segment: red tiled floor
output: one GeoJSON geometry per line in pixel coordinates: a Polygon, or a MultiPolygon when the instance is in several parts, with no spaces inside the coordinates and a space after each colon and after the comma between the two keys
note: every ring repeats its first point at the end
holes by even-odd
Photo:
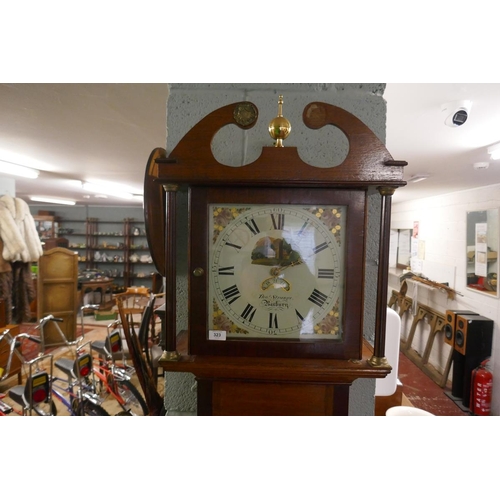
{"type": "Polygon", "coordinates": [[[403,392],[413,406],[428,411],[437,416],[467,416],[471,414],[462,410],[451,398],[446,395],[446,391],[450,391],[448,387],[442,388],[431,379],[424,373],[409,359],[402,353],[400,353],[399,362],[399,379],[403,385],[403,392]]]}

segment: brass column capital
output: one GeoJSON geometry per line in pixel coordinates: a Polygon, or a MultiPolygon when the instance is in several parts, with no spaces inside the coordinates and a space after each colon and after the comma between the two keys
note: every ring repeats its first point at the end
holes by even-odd
{"type": "Polygon", "coordinates": [[[376,188],[382,196],[392,196],[397,188],[390,186],[380,186],[376,188]]]}
{"type": "Polygon", "coordinates": [[[159,359],[159,361],[177,361],[181,358],[180,354],[176,351],[164,351],[159,359]]]}
{"type": "Polygon", "coordinates": [[[374,367],[387,368],[392,368],[388,362],[387,358],[385,357],[380,357],[373,355],[367,362],[369,363],[368,364],[374,367]]]}

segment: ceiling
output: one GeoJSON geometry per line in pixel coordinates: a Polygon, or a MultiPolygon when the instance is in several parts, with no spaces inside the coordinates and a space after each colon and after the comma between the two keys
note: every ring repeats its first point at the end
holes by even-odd
{"type": "MultiPolygon", "coordinates": [[[[37,181],[15,178],[16,195],[29,202],[29,195],[42,195],[73,199],[79,203],[121,205],[131,203],[111,196],[97,198],[68,181],[75,180],[118,182],[129,186],[131,191],[141,194],[147,158],[155,147],[166,147],[166,103],[168,95],[168,84],[0,84],[0,159],[39,169],[41,173],[37,181]]],[[[394,159],[407,161],[405,180],[416,174],[431,174],[428,179],[397,190],[393,203],[460,190],[500,183],[500,160],[491,163],[486,150],[489,145],[500,141],[500,84],[448,84],[389,84],[384,94],[387,104],[386,146],[394,159]],[[446,113],[441,110],[443,104],[462,100],[472,101],[468,120],[460,127],[445,126],[446,113]],[[490,161],[489,169],[474,170],[473,163],[490,161]]],[[[142,199],[138,196],[133,202],[142,206],[142,199]]]]}
{"type": "Polygon", "coordinates": [[[387,117],[386,146],[394,159],[407,161],[409,165],[405,169],[405,181],[415,175],[425,173],[432,174],[428,179],[417,183],[409,183],[403,188],[397,190],[393,198],[393,203],[500,183],[500,160],[491,161],[487,152],[487,147],[500,141],[500,83],[476,83],[472,84],[446,83],[429,84],[425,83],[413,84],[402,84],[387,84],[384,96],[387,102],[387,117]],[[463,125],[454,128],[444,124],[448,113],[441,110],[444,104],[457,102],[464,100],[472,101],[469,117],[463,125]],[[479,162],[489,162],[488,169],[476,170],[472,165],[479,162]]]}
{"type": "Polygon", "coordinates": [[[41,173],[37,180],[15,178],[16,196],[30,202],[28,195],[42,195],[75,200],[79,203],[106,205],[142,204],[142,198],[130,201],[110,196],[97,198],[74,184],[71,180],[116,182],[128,186],[133,193],[142,193],[146,164],[151,151],[157,147],[166,147],[166,104],[168,93],[168,84],[0,84],[0,160],[40,169],[41,173]]]}

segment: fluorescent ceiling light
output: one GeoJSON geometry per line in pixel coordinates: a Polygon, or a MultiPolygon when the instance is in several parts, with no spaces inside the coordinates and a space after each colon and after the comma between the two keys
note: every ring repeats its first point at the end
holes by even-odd
{"type": "Polygon", "coordinates": [[[500,159],[500,143],[498,143],[493,145],[488,148],[488,154],[490,154],[492,160],[496,160],[500,159]]]}
{"type": "Polygon", "coordinates": [[[34,179],[39,176],[39,170],[33,169],[16,164],[0,160],[0,173],[3,173],[11,175],[34,179]]]}
{"type": "Polygon", "coordinates": [[[123,186],[113,186],[112,184],[104,185],[99,185],[92,183],[84,182],[82,185],[83,189],[96,193],[103,194],[111,196],[130,200],[134,198],[134,196],[131,192],[120,191],[120,189],[123,189],[123,186]]]}
{"type": "Polygon", "coordinates": [[[29,198],[33,201],[37,201],[40,202],[53,204],[70,205],[75,205],[76,202],[71,200],[67,200],[52,198],[46,197],[32,196],[29,198]]]}
{"type": "Polygon", "coordinates": [[[430,178],[430,174],[416,174],[409,178],[407,182],[415,183],[420,182],[427,179],[429,176],[430,178]]]}

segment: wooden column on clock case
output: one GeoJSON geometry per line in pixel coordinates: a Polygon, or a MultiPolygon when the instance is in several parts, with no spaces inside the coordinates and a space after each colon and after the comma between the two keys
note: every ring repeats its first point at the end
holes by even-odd
{"type": "MultiPolygon", "coordinates": [[[[397,187],[404,186],[403,171],[406,162],[394,160],[381,142],[365,124],[347,111],[327,103],[315,102],[305,106],[302,119],[307,127],[316,130],[329,124],[338,127],[349,140],[349,151],[344,161],[333,168],[317,168],[303,162],[295,147],[264,147],[261,156],[250,164],[237,168],[220,164],[212,154],[211,141],[219,129],[230,124],[246,129],[254,126],[258,117],[258,109],[251,102],[238,102],[215,110],[190,129],[168,157],[163,149],[157,148],[151,154],[145,175],[145,218],[149,245],[155,265],[166,280],[166,309],[163,335],[165,351],[160,364],[167,371],[192,372],[198,380],[198,415],[348,415],[349,387],[357,378],[383,378],[392,370],[385,359],[385,327],[389,228],[391,195],[397,187]],[[351,189],[366,192],[369,186],[378,188],[382,198],[377,299],[374,350],[362,338],[362,330],[347,333],[358,337],[359,355],[350,359],[332,359],[320,357],[256,357],[250,353],[239,355],[195,355],[189,352],[187,339],[193,332],[176,332],[175,296],[176,290],[175,241],[175,189],[197,186],[216,187],[220,185],[251,190],[280,187],[300,190],[320,188],[338,190],[351,189]],[[159,226],[163,225],[163,233],[159,234],[159,226]]],[[[190,261],[187,272],[197,277],[199,284],[206,287],[208,279],[203,268],[192,266],[190,261]]],[[[364,284],[354,292],[363,304],[364,284]]],[[[191,310],[197,319],[207,312],[191,310]]],[[[279,123],[283,121],[280,103],[279,123]]],[[[361,238],[364,244],[366,230],[361,238]]]]}
{"type": "Polygon", "coordinates": [[[388,280],[389,258],[390,236],[391,203],[395,188],[391,187],[377,187],[382,197],[380,232],[378,273],[377,290],[376,315],[376,330],[380,333],[375,337],[374,348],[374,353],[368,362],[373,366],[387,366],[388,364],[385,354],[385,329],[387,313],[387,307],[386,292],[388,288],[388,280]]]}
{"type": "Polygon", "coordinates": [[[179,357],[176,346],[176,195],[178,186],[173,184],[165,185],[166,196],[165,200],[166,210],[165,241],[165,295],[166,299],[165,304],[165,319],[164,326],[166,334],[164,335],[165,341],[164,353],[161,358],[162,361],[175,361],[179,357]]]}

